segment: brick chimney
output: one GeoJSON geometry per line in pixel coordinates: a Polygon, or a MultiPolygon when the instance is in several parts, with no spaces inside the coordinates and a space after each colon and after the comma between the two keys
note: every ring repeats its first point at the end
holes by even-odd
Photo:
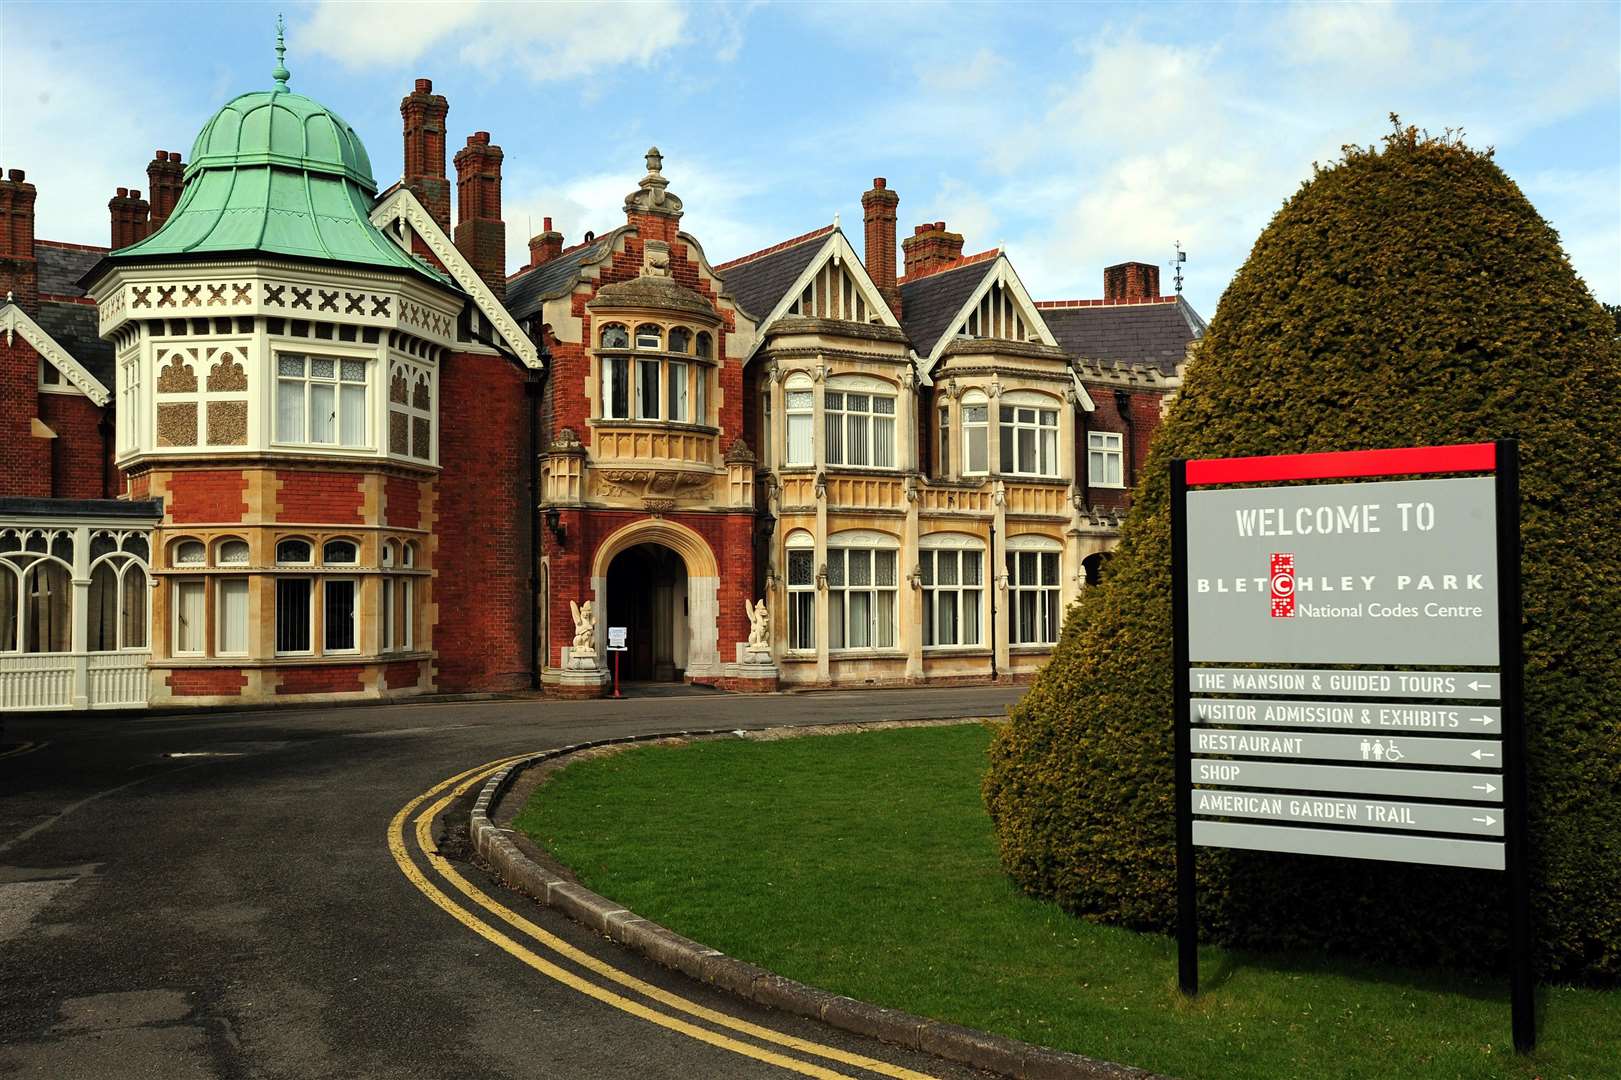
{"type": "Polygon", "coordinates": [[[1139,262],[1127,262],[1107,267],[1104,272],[1104,300],[1111,303],[1132,303],[1159,298],[1159,269],[1158,265],[1139,262]]]}
{"type": "Polygon", "coordinates": [[[141,196],[140,190],[120,187],[108,204],[111,225],[110,246],[114,250],[129,246],[145,238],[149,233],[149,204],[141,196]]]}
{"type": "Polygon", "coordinates": [[[35,315],[38,308],[37,263],[34,249],[36,187],[26,181],[24,169],[10,169],[0,181],[0,303],[4,303],[7,293],[25,311],[35,315]]]}
{"type": "Polygon", "coordinates": [[[964,240],[961,234],[947,232],[943,220],[916,226],[913,235],[905,238],[902,243],[904,254],[905,276],[909,278],[926,276],[944,268],[961,258],[964,240]]]}
{"type": "Polygon", "coordinates": [[[454,243],[480,276],[499,297],[504,297],[505,277],[505,226],[501,218],[501,170],[503,155],[501,148],[490,143],[490,133],[481,131],[469,136],[465,147],[456,154],[454,162],[457,173],[457,221],[454,234],[454,243]]]}
{"type": "Polygon", "coordinates": [[[147,168],[150,196],[150,221],[147,233],[157,232],[172,214],[179,200],[183,187],[184,167],[179,152],[157,150],[147,168]]]}
{"type": "Polygon", "coordinates": [[[902,303],[896,280],[896,230],[898,194],[887,188],[887,180],[881,176],[873,179],[873,187],[862,195],[862,205],[864,213],[864,260],[867,272],[897,318],[901,315],[902,303]]]}
{"type": "Polygon", "coordinates": [[[530,257],[529,268],[537,267],[559,256],[563,248],[563,235],[553,229],[551,217],[544,217],[543,222],[543,232],[528,241],[530,257]]]}
{"type": "Polygon", "coordinates": [[[448,236],[451,231],[450,185],[446,173],[446,117],[448,113],[448,101],[444,96],[434,94],[431,79],[420,78],[415,81],[414,91],[403,98],[400,106],[404,133],[404,182],[448,236]]]}

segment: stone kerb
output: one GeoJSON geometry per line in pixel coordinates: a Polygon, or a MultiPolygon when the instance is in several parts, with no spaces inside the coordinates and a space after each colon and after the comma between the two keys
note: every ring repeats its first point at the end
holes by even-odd
{"type": "MultiPolygon", "coordinates": [[[[834,1027],[1006,1076],[1039,1080],[1158,1080],[1156,1073],[1045,1048],[863,1002],[787,979],[679,935],[547,869],[523,853],[492,820],[501,799],[524,769],[544,763],[556,763],[591,749],[664,740],[745,735],[737,729],[703,729],[596,740],[534,754],[502,769],[485,783],[469,814],[470,835],[475,852],[500,875],[505,884],[667,967],[755,1003],[829,1024],[834,1027]]],[[[904,721],[865,725],[836,725],[839,730],[913,726],[904,721]]],[[[790,734],[778,729],[762,735],[769,739],[790,734]]],[[[918,721],[916,726],[937,725],[943,721],[918,721]]]]}

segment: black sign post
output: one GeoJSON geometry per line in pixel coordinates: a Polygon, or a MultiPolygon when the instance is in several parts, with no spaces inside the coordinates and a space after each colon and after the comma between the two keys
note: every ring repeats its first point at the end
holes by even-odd
{"type": "Polygon", "coordinates": [[[1518,447],[1507,440],[1462,446],[1173,462],[1171,479],[1178,985],[1189,996],[1198,990],[1196,847],[1212,846],[1476,868],[1507,873],[1513,1043],[1522,1054],[1535,1046],[1521,626],[1518,447]]]}

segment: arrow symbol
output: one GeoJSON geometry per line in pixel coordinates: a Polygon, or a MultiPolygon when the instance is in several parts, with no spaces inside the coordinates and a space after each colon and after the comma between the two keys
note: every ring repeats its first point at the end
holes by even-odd
{"type": "Polygon", "coordinates": [[[1487,716],[1471,717],[1468,719],[1472,722],[1480,723],[1488,726],[1495,722],[1493,718],[1487,716]]]}
{"type": "Polygon", "coordinates": [[[1478,790],[1486,792],[1488,794],[1495,792],[1497,790],[1493,784],[1492,786],[1489,782],[1483,785],[1472,785],[1472,790],[1478,790]]]}
{"type": "Polygon", "coordinates": [[[1484,817],[1475,817],[1471,819],[1473,822],[1485,824],[1489,828],[1496,823],[1496,819],[1488,815],[1484,817]]]}
{"type": "Polygon", "coordinates": [[[1471,752],[1471,756],[1477,760],[1481,760],[1484,758],[1491,758],[1496,756],[1494,752],[1489,752],[1477,749],[1477,750],[1471,752]]]}
{"type": "Polygon", "coordinates": [[[1476,681],[1472,681],[1467,685],[1471,690],[1478,691],[1484,689],[1490,689],[1491,685],[1489,682],[1483,683],[1476,681]]]}

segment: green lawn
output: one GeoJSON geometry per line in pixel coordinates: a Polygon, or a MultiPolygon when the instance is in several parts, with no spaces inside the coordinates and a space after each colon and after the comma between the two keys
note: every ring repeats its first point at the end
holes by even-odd
{"type": "Polygon", "coordinates": [[[1191,1004],[1177,994],[1173,940],[1086,923],[1018,892],[1001,874],[979,788],[989,732],[977,724],[759,742],[723,740],[672,748],[640,748],[570,766],[540,788],[516,822],[600,893],[695,940],[794,979],[875,1003],[1186,1078],[1581,1078],[1621,1077],[1621,993],[1547,987],[1540,996],[1540,1049],[1527,1061],[1510,1051],[1506,979],[1415,972],[1305,956],[1202,949],[1203,993],[1191,1004]]]}

